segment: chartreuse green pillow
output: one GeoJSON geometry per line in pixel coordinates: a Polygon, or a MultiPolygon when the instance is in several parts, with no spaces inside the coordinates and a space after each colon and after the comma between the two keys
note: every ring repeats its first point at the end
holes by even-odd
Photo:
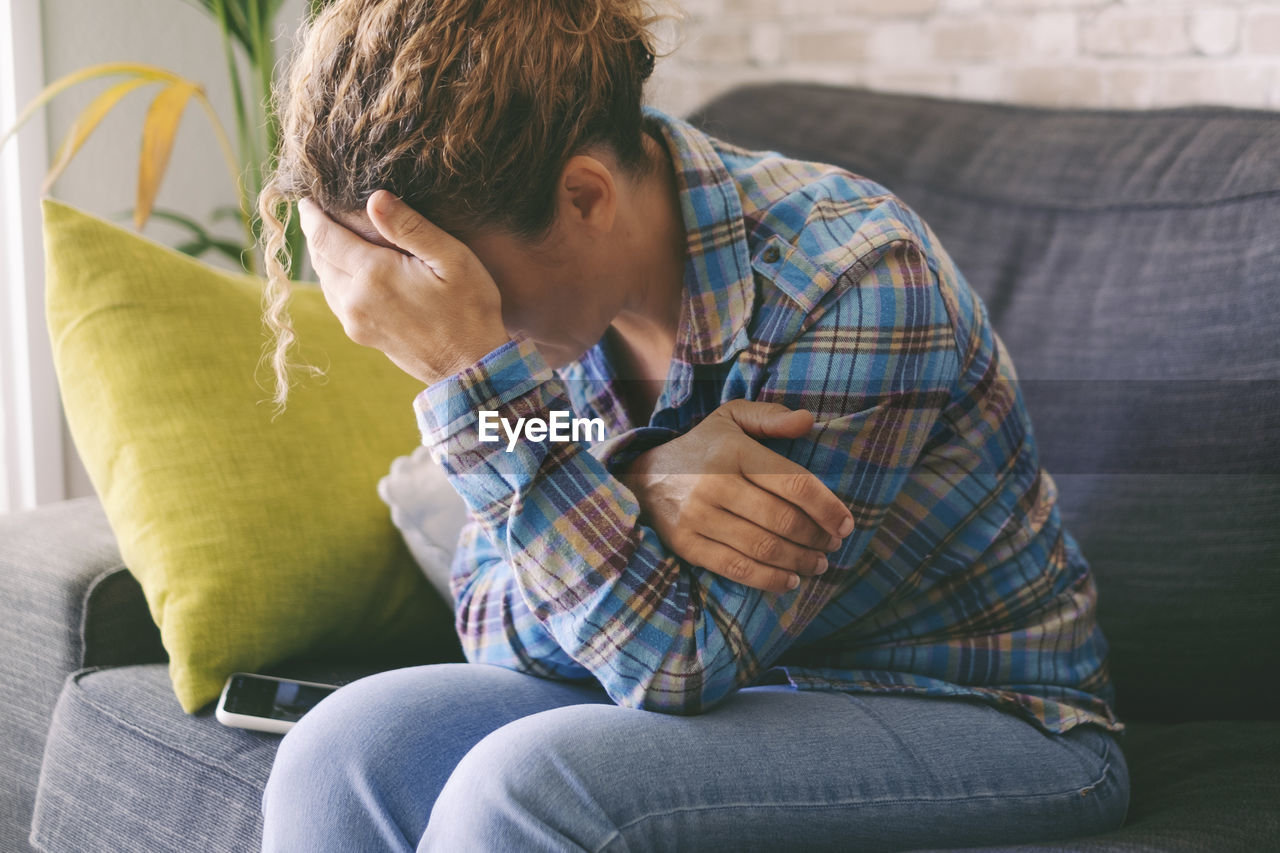
{"type": "Polygon", "coordinates": [[[195,712],[217,697],[229,672],[259,670],[286,659],[322,654],[359,658],[372,649],[424,660],[456,648],[450,614],[418,569],[375,489],[394,459],[420,444],[411,402],[422,386],[376,350],[350,342],[314,283],[295,286],[290,308],[300,358],[327,371],[321,379],[299,370],[286,410],[272,421],[274,378],[266,361],[258,365],[267,338],[260,314],[263,282],[253,277],[224,273],[63,204],[44,202],[48,316],[55,366],[70,431],[113,530],[123,559],[140,583],[167,650],[174,689],[185,712],[195,712]]]}

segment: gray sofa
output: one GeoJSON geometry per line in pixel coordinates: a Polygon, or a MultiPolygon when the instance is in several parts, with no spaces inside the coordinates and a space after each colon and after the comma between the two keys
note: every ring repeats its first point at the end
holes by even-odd
{"type": "MultiPolygon", "coordinates": [[[[1132,779],[1127,825],[1104,837],[1016,849],[1253,851],[1280,848],[1280,260],[1280,113],[1203,107],[1146,112],[1037,109],[783,83],[735,90],[707,105],[694,119],[713,133],[740,144],[840,164],[884,183],[924,216],[982,297],[1017,366],[1047,470],[1056,478],[1065,521],[1095,569],[1132,779]]],[[[88,850],[251,850],[260,832],[258,801],[278,739],[221,727],[209,711],[183,715],[171,692],[158,635],[96,499],[90,497],[0,519],[0,849],[88,850]]],[[[274,671],[339,682],[416,660],[295,661],[274,671]]]]}

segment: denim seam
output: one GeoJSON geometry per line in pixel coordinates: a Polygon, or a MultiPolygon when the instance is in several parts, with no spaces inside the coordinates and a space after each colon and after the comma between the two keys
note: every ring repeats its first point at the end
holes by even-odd
{"type": "Polygon", "coordinates": [[[837,802],[783,803],[746,802],[699,806],[680,807],[642,815],[620,826],[602,843],[594,849],[594,853],[600,853],[621,836],[623,831],[652,818],[687,812],[709,812],[723,810],[749,808],[767,808],[771,806],[783,806],[789,808],[824,809],[898,804],[967,802],[987,800],[1022,800],[1049,799],[1073,795],[1083,796],[1093,792],[1105,783],[1111,768],[1110,755],[1110,743],[1108,742],[1102,755],[1103,765],[1098,778],[1083,787],[1074,787],[1065,790],[1045,793],[976,795],[953,797],[932,797],[892,798],[869,800],[853,800],[837,802]]]}
{"type": "Polygon", "coordinates": [[[1081,796],[1091,793],[1103,785],[1107,780],[1107,776],[1111,769],[1112,762],[1110,754],[1112,743],[1112,739],[1108,737],[1104,739],[1104,748],[1101,754],[1101,760],[1103,764],[1100,777],[1096,780],[1083,788],[1078,789],[1081,796]]]}

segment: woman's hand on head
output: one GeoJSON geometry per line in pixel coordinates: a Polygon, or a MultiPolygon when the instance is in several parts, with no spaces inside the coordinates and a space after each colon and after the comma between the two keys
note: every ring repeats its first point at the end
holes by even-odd
{"type": "Polygon", "coordinates": [[[309,253],[328,304],[351,341],[380,350],[401,369],[428,385],[462,370],[509,340],[501,319],[501,296],[492,278],[469,248],[389,192],[380,190],[370,197],[367,212],[374,227],[393,248],[372,243],[330,218],[310,198],[299,201],[299,211],[309,253]]]}
{"type": "Polygon", "coordinates": [[[799,584],[799,576],[818,574],[827,569],[826,553],[837,548],[854,527],[850,510],[812,472],[761,444],[755,437],[796,438],[807,434],[814,424],[810,412],[789,409],[779,404],[736,400],[723,404],[688,433],[639,455],[618,478],[635,494],[645,520],[672,551],[685,560],[737,582],[765,591],[784,592],[799,584]]]}

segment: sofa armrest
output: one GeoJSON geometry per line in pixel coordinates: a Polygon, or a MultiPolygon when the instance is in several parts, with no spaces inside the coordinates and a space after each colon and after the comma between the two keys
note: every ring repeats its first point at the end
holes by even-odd
{"type": "Polygon", "coordinates": [[[27,849],[25,828],[29,826],[42,753],[52,711],[67,675],[83,667],[158,662],[167,659],[139,586],[122,562],[114,536],[98,499],[91,496],[44,506],[34,510],[0,516],[0,649],[0,767],[8,768],[0,788],[0,849],[27,849]]]}
{"type": "Polygon", "coordinates": [[[26,662],[53,666],[64,674],[85,667],[163,662],[167,659],[140,587],[123,563],[114,536],[98,499],[91,496],[58,503],[0,518],[0,638],[26,662]]]}

